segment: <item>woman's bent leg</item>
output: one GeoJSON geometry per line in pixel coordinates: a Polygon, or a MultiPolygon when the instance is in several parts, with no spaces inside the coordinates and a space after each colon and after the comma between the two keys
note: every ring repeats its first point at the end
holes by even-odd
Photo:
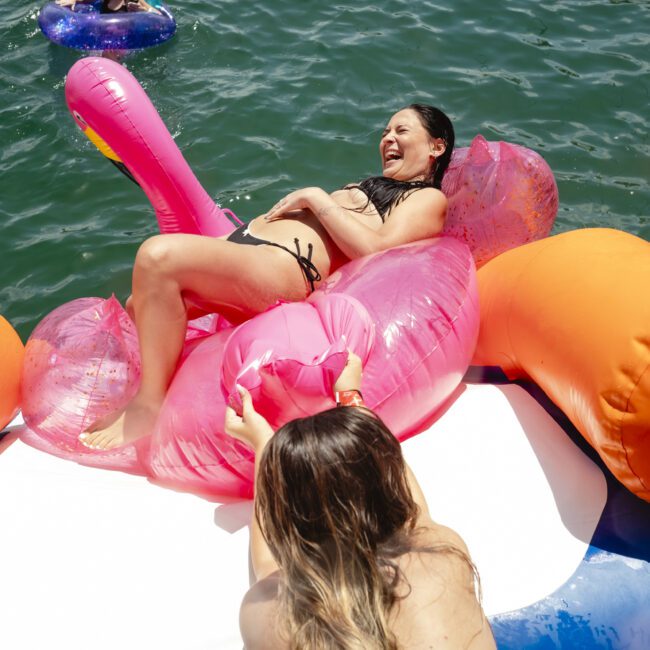
{"type": "Polygon", "coordinates": [[[139,340],[142,366],[141,383],[137,394],[121,416],[111,426],[79,436],[83,443],[91,448],[108,449],[131,442],[151,433],[182,350],[187,323],[187,312],[184,296],[189,295],[215,310],[250,316],[263,311],[279,299],[298,300],[306,296],[307,288],[303,275],[294,259],[284,251],[268,246],[246,246],[222,240],[192,235],[160,235],[147,240],[138,251],[133,271],[133,288],[130,306],[134,316],[139,340]]]}

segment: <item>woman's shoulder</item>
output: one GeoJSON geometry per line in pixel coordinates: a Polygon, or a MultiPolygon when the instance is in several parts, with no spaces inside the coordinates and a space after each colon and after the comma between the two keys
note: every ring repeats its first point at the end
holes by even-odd
{"type": "Polygon", "coordinates": [[[401,558],[399,563],[405,580],[407,597],[415,599],[417,607],[422,607],[426,603],[435,603],[443,611],[454,601],[467,599],[470,603],[476,601],[476,573],[467,546],[461,536],[452,529],[430,521],[421,523],[412,536],[412,549],[401,558]]]}
{"type": "Polygon", "coordinates": [[[441,190],[430,186],[426,186],[422,187],[417,187],[410,191],[405,191],[403,202],[407,202],[414,203],[415,201],[426,202],[446,207],[447,203],[447,198],[441,190]]]}
{"type": "Polygon", "coordinates": [[[447,649],[463,647],[475,650],[495,649],[494,641],[477,596],[475,574],[466,544],[457,532],[430,521],[422,524],[414,534],[414,549],[399,560],[404,580],[404,589],[400,590],[401,599],[393,611],[394,630],[402,647],[425,648],[433,647],[447,649]]]}
{"type": "Polygon", "coordinates": [[[427,517],[419,518],[417,527],[412,534],[412,549],[403,559],[405,566],[403,571],[414,570],[416,579],[431,572],[437,576],[452,580],[460,585],[473,589],[474,583],[474,568],[468,548],[464,540],[455,530],[437,523],[427,517]]]}
{"type": "Polygon", "coordinates": [[[239,623],[245,650],[282,650],[289,647],[280,637],[278,627],[279,618],[278,611],[279,596],[282,582],[281,575],[278,571],[255,583],[248,591],[244,597],[240,609],[239,623]]]}
{"type": "Polygon", "coordinates": [[[459,533],[455,530],[449,527],[436,522],[429,515],[418,518],[418,524],[414,534],[417,547],[423,544],[429,545],[438,543],[441,544],[448,544],[469,555],[469,552],[466,543],[459,533]]]}
{"type": "Polygon", "coordinates": [[[423,239],[440,234],[444,226],[447,210],[447,199],[441,191],[432,187],[422,187],[404,195],[400,200],[395,202],[394,207],[391,211],[393,223],[409,224],[410,228],[416,229],[417,235],[414,239],[423,239]]]}

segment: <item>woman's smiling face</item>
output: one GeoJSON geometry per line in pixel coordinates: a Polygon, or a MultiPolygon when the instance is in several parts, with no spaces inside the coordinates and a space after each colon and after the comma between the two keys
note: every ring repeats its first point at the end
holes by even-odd
{"type": "Polygon", "coordinates": [[[382,160],[382,172],[384,176],[403,181],[422,180],[428,176],[435,158],[444,151],[444,143],[438,144],[437,139],[432,139],[416,112],[411,109],[407,108],[399,111],[392,116],[383,132],[379,147],[382,160]]]}

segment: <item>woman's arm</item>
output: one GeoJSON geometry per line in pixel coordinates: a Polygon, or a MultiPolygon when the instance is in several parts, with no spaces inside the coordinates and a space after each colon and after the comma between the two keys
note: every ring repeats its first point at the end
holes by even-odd
{"type": "Polygon", "coordinates": [[[447,205],[446,197],[436,188],[424,188],[413,192],[391,210],[390,217],[378,230],[374,230],[357,218],[359,213],[341,206],[321,188],[313,187],[294,191],[282,199],[263,217],[267,220],[274,220],[291,211],[307,209],[313,212],[338,247],[348,258],[352,259],[411,242],[432,237],[440,233],[444,224],[447,205]]]}
{"type": "MultiPolygon", "coordinates": [[[[240,440],[252,448],[255,454],[254,479],[256,485],[261,456],[268,442],[273,434],[273,430],[264,417],[257,413],[254,409],[250,393],[242,387],[237,386],[242,400],[242,416],[238,416],[232,407],[226,408],[225,430],[228,434],[240,440]]],[[[250,543],[252,564],[256,582],[259,581],[278,570],[278,566],[262,534],[257,518],[254,513],[251,522],[251,539],[250,543]]]]}
{"type": "MultiPolygon", "coordinates": [[[[362,366],[361,359],[355,354],[349,351],[346,365],[334,384],[334,389],[336,392],[347,391],[361,391],[362,375],[362,366]]],[[[414,501],[418,506],[420,510],[417,525],[425,525],[431,522],[430,515],[427,502],[423,492],[414,474],[409,466],[405,462],[406,479],[414,501]]]]}
{"type": "MultiPolygon", "coordinates": [[[[244,388],[238,384],[237,388],[242,402],[242,416],[238,415],[232,407],[226,407],[225,424],[225,432],[252,448],[255,454],[254,479],[256,486],[261,458],[265,448],[274,433],[271,427],[264,417],[255,411],[250,393],[244,388]]],[[[251,523],[251,539],[250,544],[253,569],[257,582],[277,571],[279,568],[262,534],[257,517],[253,515],[251,523]]],[[[362,370],[361,358],[349,351],[347,363],[334,386],[334,390],[360,389],[362,370]]]]}

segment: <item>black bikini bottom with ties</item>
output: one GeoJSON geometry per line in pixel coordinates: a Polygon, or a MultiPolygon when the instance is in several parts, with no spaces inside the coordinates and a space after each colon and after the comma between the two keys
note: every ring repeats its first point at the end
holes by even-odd
{"type": "Polygon", "coordinates": [[[316,282],[321,280],[321,276],[318,270],[311,260],[313,250],[313,246],[310,242],[308,245],[308,252],[307,257],[301,255],[299,239],[295,237],[294,241],[296,248],[296,252],[280,244],[257,238],[251,235],[248,230],[248,224],[243,224],[228,236],[227,240],[236,243],[255,246],[260,245],[267,245],[277,247],[284,250],[294,257],[297,261],[310,286],[312,293],[314,290],[316,282]]]}

